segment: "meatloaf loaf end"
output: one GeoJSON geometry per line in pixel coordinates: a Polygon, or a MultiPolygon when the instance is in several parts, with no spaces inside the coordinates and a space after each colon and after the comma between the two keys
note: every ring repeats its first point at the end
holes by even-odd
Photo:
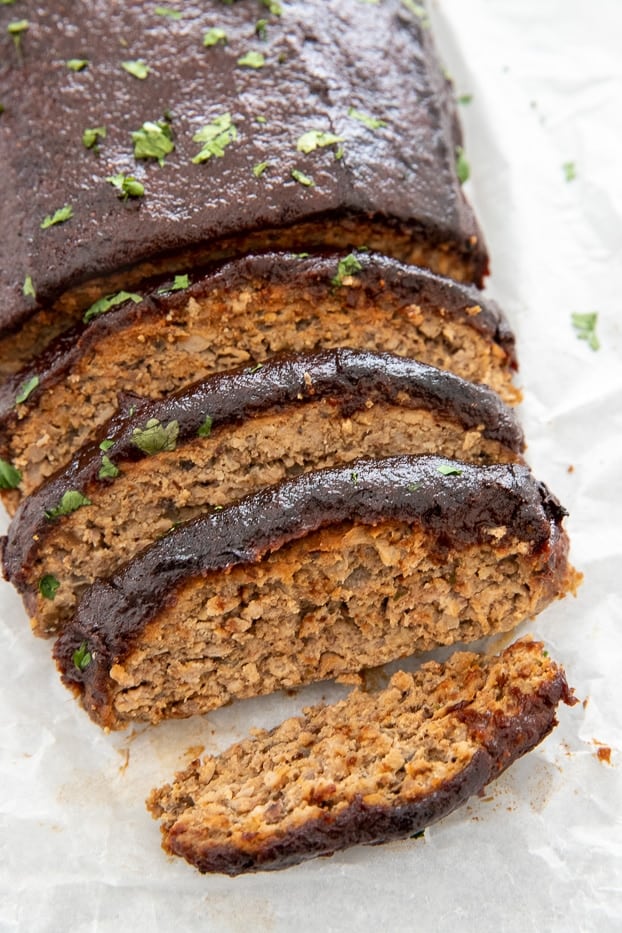
{"type": "Polygon", "coordinates": [[[149,276],[249,252],[276,249],[350,248],[362,245],[479,285],[487,269],[487,254],[475,218],[462,193],[456,165],[461,136],[450,84],[442,72],[419,6],[392,0],[370,6],[354,0],[288,0],[268,6],[259,0],[205,0],[188,8],[177,21],[159,15],[151,0],[112,5],[104,0],[47,0],[28,9],[28,26],[16,44],[7,28],[16,13],[0,5],[0,98],[3,104],[0,161],[3,170],[2,233],[0,240],[0,331],[8,336],[0,354],[8,372],[68,325],[96,300],[121,289],[135,290],[149,276]],[[85,63],[77,71],[68,67],[78,49],[85,63]]]}
{"type": "Polygon", "coordinates": [[[188,286],[177,291],[174,280],[159,284],[141,302],[128,301],[96,316],[53,344],[43,355],[0,387],[0,456],[23,474],[18,488],[2,493],[6,506],[13,511],[22,495],[27,495],[44,479],[67,462],[86,438],[115,412],[119,390],[158,398],[212,373],[239,365],[258,366],[276,352],[297,352],[344,346],[397,353],[449,370],[470,381],[489,384],[507,400],[516,401],[520,395],[510,381],[515,363],[513,335],[496,304],[484,300],[477,290],[374,254],[358,253],[345,256],[303,258],[289,254],[272,254],[235,260],[208,276],[188,276],[188,286]]]}
{"type": "Polygon", "coordinates": [[[492,390],[404,357],[338,348],[313,354],[275,357],[262,366],[218,374],[162,400],[126,399],[125,408],[101,429],[99,436],[79,450],[69,467],[57,473],[21,503],[3,543],[4,574],[22,594],[37,634],[55,633],[72,616],[78,595],[99,577],[107,577],[146,546],[208,507],[228,505],[257,489],[312,469],[343,464],[360,457],[431,453],[478,463],[518,461],[523,449],[523,436],[515,415],[492,390]]]}
{"type": "Polygon", "coordinates": [[[169,784],[152,792],[146,804],[154,817],[162,820],[163,847],[167,853],[181,856],[202,872],[240,873],[284,868],[316,856],[328,855],[357,844],[376,844],[417,834],[464,803],[521,756],[536,746],[555,727],[558,702],[576,703],[561,668],[549,659],[541,643],[523,639],[491,659],[468,653],[455,653],[446,664],[427,663],[415,673],[397,672],[384,690],[376,694],[355,692],[336,705],[311,707],[268,732],[263,731],[229,748],[219,756],[194,761],[169,784]]]}
{"type": "Polygon", "coordinates": [[[56,642],[55,654],[65,683],[78,695],[89,714],[104,727],[121,728],[133,720],[151,721],[202,713],[235,699],[347,674],[443,644],[467,641],[512,628],[576,586],[579,577],[567,562],[567,538],[560,524],[565,511],[524,466],[515,464],[480,467],[433,457],[355,461],[346,467],[311,472],[263,490],[231,506],[186,523],[140,553],[111,578],[94,583],[82,597],[76,616],[56,642]]]}

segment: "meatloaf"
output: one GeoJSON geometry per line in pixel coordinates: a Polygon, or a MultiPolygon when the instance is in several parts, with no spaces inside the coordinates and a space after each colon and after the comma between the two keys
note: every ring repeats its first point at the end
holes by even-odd
{"type": "Polygon", "coordinates": [[[490,389],[409,359],[357,350],[339,349],[272,359],[260,366],[219,374],[159,401],[127,397],[124,410],[102,427],[100,434],[77,453],[74,460],[23,501],[10,526],[3,553],[5,576],[20,589],[38,635],[53,633],[71,617],[78,595],[98,577],[106,577],[144,547],[209,506],[224,506],[259,488],[308,470],[347,462],[362,456],[433,453],[480,463],[505,462],[520,459],[524,439],[514,413],[490,389]]]}
{"type": "Polygon", "coordinates": [[[0,151],[3,179],[0,251],[0,359],[7,373],[13,372],[99,299],[121,290],[136,291],[153,272],[177,272],[207,262],[259,250],[367,247],[480,285],[487,268],[487,255],[480,231],[462,193],[456,163],[462,141],[449,83],[439,65],[421,5],[392,0],[370,5],[355,0],[209,1],[185,6],[177,20],[161,15],[151,0],[112,5],[104,0],[49,0],[36,4],[24,0],[17,9],[0,5],[0,99],[3,105],[0,151]],[[8,24],[23,17],[28,26],[9,33],[8,24]]]}
{"type": "Polygon", "coordinates": [[[349,673],[440,645],[470,640],[512,628],[576,586],[577,575],[567,562],[567,538],[560,524],[565,511],[525,467],[517,464],[479,466],[433,457],[400,457],[381,460],[357,460],[345,467],[310,472],[260,491],[231,506],[205,514],[177,528],[137,555],[108,580],[99,580],[85,592],[73,619],[56,643],[55,654],[65,683],[76,693],[91,716],[106,728],[122,728],[134,719],[151,721],[202,713],[233,700],[349,673]]]}
{"type": "Polygon", "coordinates": [[[446,664],[427,663],[415,673],[397,672],[383,691],[374,694],[355,692],[336,705],[311,707],[268,732],[260,731],[217,756],[195,761],[170,784],[152,792],[146,804],[154,817],[162,820],[163,846],[166,852],[183,857],[202,872],[221,872],[232,876],[251,871],[279,869],[361,843],[374,844],[417,834],[474,796],[518,758],[538,744],[556,724],[555,712],[560,700],[570,705],[575,702],[562,670],[549,659],[541,643],[523,639],[496,657],[486,659],[471,653],[455,653],[446,664]]]}
{"type": "Polygon", "coordinates": [[[510,381],[515,362],[513,336],[496,304],[484,300],[477,290],[374,254],[355,253],[344,256],[312,257],[273,254],[233,261],[212,274],[188,278],[188,287],[176,290],[175,278],[159,284],[141,300],[139,295],[90,319],[53,343],[33,364],[7,380],[0,389],[0,456],[22,474],[18,488],[3,491],[6,506],[13,511],[21,495],[29,494],[47,476],[66,463],[87,437],[116,411],[118,391],[135,392],[152,397],[164,395],[203,376],[242,364],[254,367],[276,352],[345,346],[399,353],[454,372],[469,380],[489,384],[511,402],[520,396],[510,381]]]}

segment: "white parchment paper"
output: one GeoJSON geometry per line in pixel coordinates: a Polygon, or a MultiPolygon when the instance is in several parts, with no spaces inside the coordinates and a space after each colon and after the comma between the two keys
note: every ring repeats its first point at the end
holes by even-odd
{"type": "Polygon", "coordinates": [[[459,93],[473,96],[462,110],[472,174],[467,188],[487,235],[493,263],[489,290],[506,309],[517,334],[530,462],[571,511],[572,558],[586,576],[578,597],[556,604],[526,628],[544,639],[584,703],[560,712],[560,726],[545,743],[503,775],[487,794],[427,831],[424,839],[350,851],[279,873],[237,878],[205,877],[161,852],[159,828],[143,807],[146,794],[202,750],[214,751],[245,735],[252,724],[270,726],[309,703],[344,692],[322,684],[288,699],[278,696],[240,704],[207,717],[109,737],[90,722],[59,682],[46,643],[33,638],[19,600],[7,584],[0,587],[0,930],[18,933],[201,930],[234,931],[351,930],[486,931],[615,931],[622,929],[622,790],[620,774],[622,687],[622,428],[622,2],[611,0],[439,0],[431,5],[436,38],[459,93]],[[597,353],[575,337],[571,312],[597,312],[601,348],[597,353]],[[577,178],[566,182],[562,164],[573,161],[577,178]],[[612,750],[610,765],[597,756],[603,746],[612,750]]]}

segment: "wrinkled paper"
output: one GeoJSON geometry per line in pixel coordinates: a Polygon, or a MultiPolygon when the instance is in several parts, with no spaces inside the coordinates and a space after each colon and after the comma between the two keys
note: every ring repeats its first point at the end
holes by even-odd
{"type": "Polygon", "coordinates": [[[271,726],[311,702],[343,695],[346,689],[322,684],[286,698],[279,695],[241,703],[206,717],[105,736],[84,714],[58,680],[47,643],[33,638],[18,597],[7,584],[0,584],[0,930],[18,933],[201,930],[236,931],[359,930],[486,931],[610,931],[622,929],[621,878],[622,617],[621,576],[622,375],[620,323],[622,319],[622,54],[622,4],[617,0],[490,0],[439,0],[431,5],[434,32],[458,95],[472,95],[461,107],[471,176],[466,187],[485,231],[493,263],[488,291],[502,303],[517,334],[524,402],[521,410],[531,464],[568,508],[573,562],[586,576],[578,596],[554,605],[524,629],[544,639],[552,656],[563,663],[581,704],[561,710],[558,730],[490,787],[488,793],[428,830],[423,839],[355,849],[282,872],[237,878],[206,877],[160,850],[160,831],[143,806],[147,794],[203,750],[213,752],[246,735],[251,725],[271,726]],[[598,312],[599,351],[593,351],[573,330],[570,313],[598,312]],[[565,163],[572,163],[576,177],[567,181],[565,163]]]}

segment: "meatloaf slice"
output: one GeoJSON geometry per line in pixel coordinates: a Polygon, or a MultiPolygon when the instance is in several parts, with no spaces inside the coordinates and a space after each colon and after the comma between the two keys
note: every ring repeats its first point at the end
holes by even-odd
{"type": "Polygon", "coordinates": [[[0,348],[0,361],[10,373],[98,299],[123,288],[135,291],[153,272],[173,272],[217,259],[270,249],[350,248],[363,245],[480,285],[487,268],[487,253],[475,220],[462,192],[455,161],[462,141],[450,84],[440,68],[421,6],[390,0],[368,7],[357,0],[287,0],[283,3],[203,1],[176,21],[155,14],[151,0],[116,5],[45,0],[29,10],[29,27],[15,48],[7,28],[17,13],[0,4],[0,96],[3,106],[0,158],[3,173],[2,232],[0,239],[0,331],[10,339],[0,348]],[[66,67],[79,49],[87,64],[78,72],[66,67]],[[142,69],[140,80],[123,68],[142,69]]]}
{"type": "Polygon", "coordinates": [[[152,792],[146,804],[154,817],[161,819],[164,851],[181,856],[201,871],[237,875],[243,872],[278,869],[362,843],[373,844],[417,834],[477,794],[515,760],[535,746],[556,726],[555,710],[559,702],[576,703],[561,669],[549,659],[541,643],[523,639],[491,659],[468,653],[455,653],[446,664],[427,663],[414,674],[401,671],[394,675],[385,689],[375,694],[355,692],[336,705],[310,707],[299,717],[289,719],[269,732],[261,731],[214,757],[193,761],[172,783],[152,792]]]}
{"type": "Polygon", "coordinates": [[[133,392],[159,398],[204,376],[239,365],[257,366],[276,352],[350,346],[413,357],[476,382],[487,383],[513,402],[519,395],[510,382],[514,359],[513,337],[499,309],[476,290],[379,256],[362,253],[345,257],[301,257],[273,254],[236,261],[176,292],[173,280],[154,290],[140,303],[128,302],[94,318],[54,344],[31,366],[0,387],[0,456],[22,473],[20,488],[4,492],[6,505],[13,510],[20,498],[66,462],[91,433],[116,411],[118,391],[133,392]]]}
{"type": "Polygon", "coordinates": [[[108,580],[98,581],[85,592],[74,619],[56,642],[55,653],[65,683],[74,690],[91,716],[104,727],[119,728],[134,720],[151,721],[202,713],[235,699],[347,674],[437,646],[508,630],[575,587],[579,578],[567,562],[567,537],[560,524],[565,511],[524,465],[479,466],[432,457],[399,457],[356,461],[345,467],[315,471],[283,482],[181,526],[140,553],[108,580]]]}
{"type": "Polygon", "coordinates": [[[170,530],[210,506],[224,506],[257,489],[306,471],[347,462],[363,456],[434,453],[478,463],[506,462],[520,459],[524,439],[514,414],[492,390],[410,359],[361,351],[339,349],[272,359],[262,366],[215,375],[163,400],[126,399],[125,410],[104,425],[98,437],[80,450],[68,468],[56,474],[23,501],[11,524],[3,552],[5,576],[21,590],[37,635],[56,632],[73,613],[78,595],[98,577],[109,576],[125,561],[170,530]],[[58,507],[79,493],[82,507],[73,511],[58,507]]]}

